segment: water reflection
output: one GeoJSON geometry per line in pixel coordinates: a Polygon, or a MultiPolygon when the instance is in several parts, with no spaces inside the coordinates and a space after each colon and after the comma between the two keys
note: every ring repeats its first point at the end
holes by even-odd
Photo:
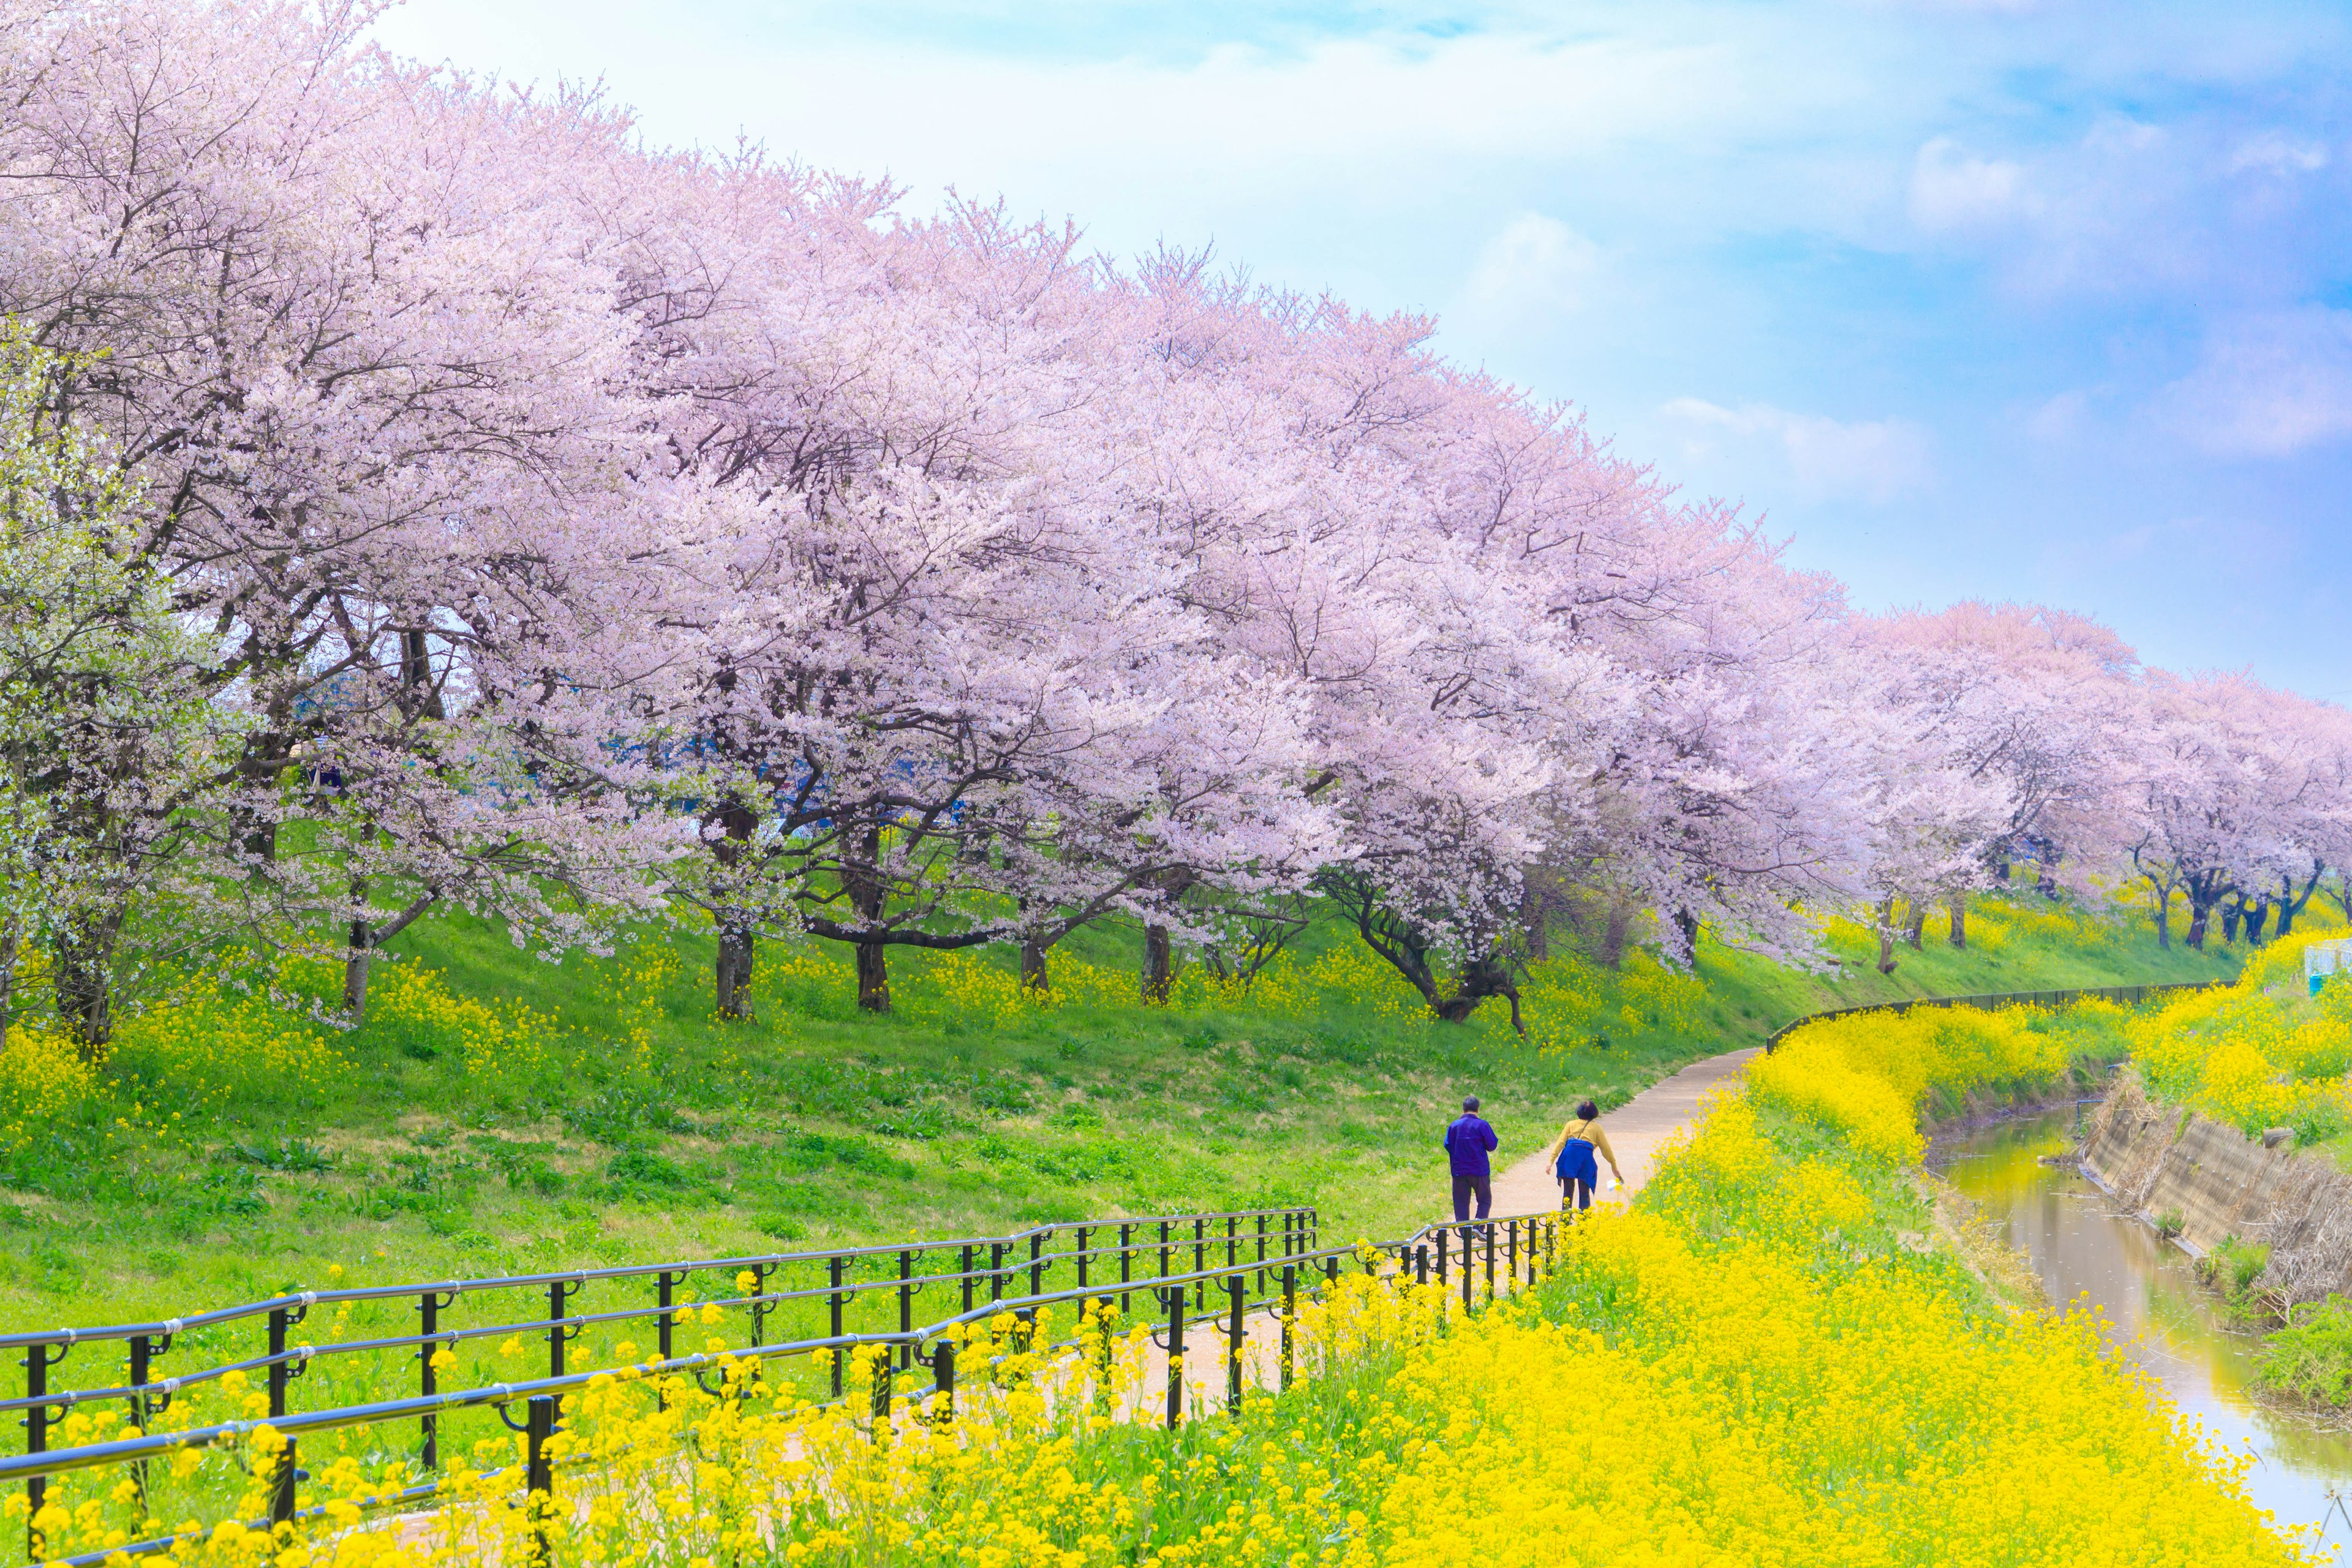
{"type": "Polygon", "coordinates": [[[2352,1542],[2352,1527],[2331,1506],[2326,1489],[2352,1492],[2352,1436],[2293,1414],[2263,1408],[2248,1395],[2258,1341],[2229,1328],[2193,1278],[2188,1258],[2134,1219],[2119,1215],[2105,1194],[2071,1168],[2041,1164],[2039,1156],[2072,1149],[2075,1110],[1998,1124],[1939,1144],[1933,1159],[1942,1175],[1971,1198],[2032,1263],[2053,1301],[2070,1302],[2083,1296],[2105,1313],[2137,1361],[2162,1381],[2180,1406],[2227,1444],[2257,1456],[2247,1482],[2254,1500],[2284,1524],[2330,1522],[2325,1539],[2339,1551],[2352,1542]]]}

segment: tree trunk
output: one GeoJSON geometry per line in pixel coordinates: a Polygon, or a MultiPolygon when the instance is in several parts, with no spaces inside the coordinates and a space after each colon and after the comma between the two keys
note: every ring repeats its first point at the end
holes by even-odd
{"type": "Polygon", "coordinates": [[[2170,944],[2169,927],[2169,894],[2168,890],[2157,899],[2154,910],[2154,923],[2159,950],[2168,950],[2170,944]]]}
{"type": "MultiPolygon", "coordinates": [[[[877,931],[885,913],[887,898],[880,869],[881,834],[878,823],[866,830],[861,847],[863,868],[853,868],[847,889],[862,926],[869,932],[877,931]]],[[[891,1009],[885,942],[863,940],[855,945],[859,1009],[887,1015],[891,1009]]]]}
{"type": "Polygon", "coordinates": [[[1675,912],[1673,922],[1681,936],[1685,957],[1695,965],[1700,924],[1699,920],[1685,908],[1675,912]]]}
{"type": "Polygon", "coordinates": [[[856,948],[859,1008],[876,1014],[887,1014],[892,1010],[887,965],[887,944],[877,942],[858,942],[856,948]]]}
{"type": "Polygon", "coordinates": [[[0,932],[0,1043],[5,1041],[5,1032],[12,1016],[15,979],[20,942],[19,930],[15,923],[9,922],[0,932]]]}
{"type": "Polygon", "coordinates": [[[1549,908],[1544,891],[1532,877],[1523,875],[1520,906],[1520,919],[1527,952],[1531,960],[1541,961],[1549,956],[1549,908]]]}
{"type": "Polygon", "coordinates": [[[351,946],[346,958],[343,985],[343,1004],[345,1011],[355,1020],[364,1014],[372,956],[371,931],[367,921],[355,919],[350,925],[351,946]]]}
{"type": "Polygon", "coordinates": [[[352,912],[348,930],[349,940],[343,982],[343,1007],[355,1021],[364,1011],[373,939],[368,914],[368,882],[364,877],[354,877],[350,885],[352,912]]]}
{"type": "Polygon", "coordinates": [[[1141,981],[1141,995],[1146,1004],[1164,1005],[1169,1002],[1172,988],[1173,973],[1171,933],[1169,927],[1154,922],[1145,926],[1145,951],[1141,981]]]}
{"type": "Polygon", "coordinates": [[[1024,990],[1043,994],[1051,990],[1047,963],[1047,950],[1043,943],[1030,938],[1020,943],[1020,982],[1024,990]]]}
{"type": "Polygon", "coordinates": [[[2264,929],[2267,923],[2270,906],[2268,899],[2258,901],[2245,911],[2244,927],[2249,944],[2259,947],[2263,944],[2264,929]]]}
{"type": "Polygon", "coordinates": [[[1631,911],[1623,901],[1612,895],[1609,903],[1597,961],[1604,967],[1614,970],[1620,967],[1628,935],[1631,911]]]}
{"type": "Polygon", "coordinates": [[[2006,885],[2011,879],[2011,868],[2010,861],[2004,860],[1998,865],[1994,873],[1995,880],[2006,885]]]}
{"type": "Polygon", "coordinates": [[[2200,905],[2192,899],[2191,920],[2185,937],[2185,945],[2192,951],[2203,952],[2210,910],[2210,906],[2200,905]]]}
{"type": "Polygon", "coordinates": [[[1949,901],[1949,920],[1948,942],[1955,949],[1965,950],[1967,946],[1966,925],[1968,897],[1965,891],[1953,893],[1949,901]]]}
{"type": "Polygon", "coordinates": [[[1881,973],[1891,975],[1898,967],[1894,952],[1895,942],[1895,931],[1894,925],[1894,900],[1890,895],[1881,905],[1876,922],[1879,950],[1876,968],[1881,973]]]}
{"type": "MultiPolygon", "coordinates": [[[[722,1020],[747,1018],[753,963],[755,923],[748,910],[722,906],[714,911],[719,947],[714,966],[715,1014],[722,1020]]],[[[731,873],[743,863],[758,824],[758,815],[736,798],[720,797],[704,816],[704,835],[714,825],[721,831],[711,846],[711,854],[723,873],[731,873]]],[[[731,884],[731,878],[721,875],[719,885],[723,888],[731,884]]]]}
{"type": "Polygon", "coordinates": [[[1510,978],[1508,969],[1499,956],[1491,954],[1476,959],[1464,970],[1454,996],[1433,1004],[1433,1010],[1441,1022],[1465,1023],[1485,999],[1498,995],[1508,999],[1514,1030],[1524,1037],[1525,1031],[1519,994],[1510,978]]]}
{"type": "Polygon", "coordinates": [[[1916,951],[1922,950],[1926,912],[1924,905],[1916,905],[1914,909],[1906,930],[1905,938],[1908,945],[1916,951]]]}
{"type": "Polygon", "coordinates": [[[60,1018],[76,1045],[78,1058],[87,1065],[101,1059],[111,1041],[110,963],[121,917],[110,914],[96,918],[78,917],[69,921],[53,946],[54,989],[60,1018]]]}
{"type": "Polygon", "coordinates": [[[2242,904],[2231,902],[2221,906],[2221,928],[2225,944],[2236,942],[2241,917],[2243,911],[2242,904]]]}
{"type": "Polygon", "coordinates": [[[750,1016],[749,998],[755,962],[755,933],[750,922],[738,917],[722,916],[719,925],[719,946],[714,973],[718,1016],[724,1019],[742,1019],[750,1016]]]}

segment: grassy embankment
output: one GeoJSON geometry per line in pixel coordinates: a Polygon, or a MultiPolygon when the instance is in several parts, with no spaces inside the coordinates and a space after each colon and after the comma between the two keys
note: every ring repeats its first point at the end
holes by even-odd
{"type": "Polygon", "coordinates": [[[1794,1013],[1892,996],[2211,977],[2233,960],[2156,950],[2144,920],[2106,923],[2027,899],[1979,903],[1965,953],[1945,945],[1940,921],[1891,978],[1876,974],[1865,932],[1832,927],[1843,975],[1814,978],[1706,943],[1695,976],[1675,975],[1638,953],[1615,973],[1565,957],[1538,966],[1527,990],[1530,1040],[1517,1041],[1494,1005],[1464,1027],[1426,1022],[1411,993],[1343,931],[1318,930],[1247,998],[1222,997],[1191,972],[1166,1009],[1134,1001],[1135,943],[1118,931],[1085,932],[1055,951],[1055,1004],[1028,1002],[995,957],[896,960],[897,1016],[859,1016],[841,955],[770,946],[762,954],[756,1021],[720,1026],[709,1016],[709,943],[693,934],[652,934],[612,958],[541,962],[465,921],[419,923],[378,970],[368,1023],[340,1032],[310,1013],[334,976],[295,965],[252,990],[202,988],[124,1022],[113,1059],[91,1075],[19,1032],[0,1068],[0,1321],[10,1328],[120,1321],[324,1283],[333,1265],[367,1279],[419,1278],[764,1250],[825,1241],[993,1232],[1041,1218],[1314,1202],[1330,1235],[1392,1235],[1439,1206],[1443,1173],[1434,1140],[1463,1091],[1483,1094],[1509,1154],[1535,1147],[1579,1095],[1616,1103],[1690,1059],[1753,1043],[1794,1013]]]}

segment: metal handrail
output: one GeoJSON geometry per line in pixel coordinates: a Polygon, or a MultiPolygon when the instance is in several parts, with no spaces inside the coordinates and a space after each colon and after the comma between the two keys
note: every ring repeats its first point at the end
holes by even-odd
{"type": "Polygon", "coordinates": [[[1809,1024],[1844,1016],[1878,1012],[1906,1012],[1915,1007],[1969,1006],[1989,1010],[2013,1005],[2060,1006],[2087,998],[2139,1003],[2152,995],[2202,990],[2233,984],[2227,977],[2200,981],[1941,996],[1921,996],[1823,1010],[1801,1016],[1780,1026],[1767,1037],[1763,1047],[1769,1054],[1790,1033],[1809,1024]]]}
{"type": "MultiPolygon", "coordinates": [[[[1000,1235],[297,1292],[159,1321],[24,1331],[0,1337],[0,1345],[22,1352],[24,1397],[0,1400],[0,1412],[21,1413],[27,1458],[47,1452],[51,1426],[76,1406],[121,1400],[131,1405],[133,1426],[143,1427],[184,1389],[218,1381],[233,1373],[267,1374],[270,1421],[288,1419],[289,1385],[317,1360],[409,1352],[419,1400],[439,1399],[437,1350],[505,1335],[544,1340],[550,1377],[566,1374],[566,1346],[591,1327],[651,1321],[660,1359],[673,1356],[673,1332],[704,1310],[749,1312],[751,1346],[761,1346],[770,1312],[793,1306],[828,1306],[832,1335],[842,1335],[851,1311],[880,1291],[897,1294],[899,1333],[911,1326],[914,1297],[935,1287],[957,1293],[971,1309],[983,1279],[991,1308],[1003,1300],[1006,1285],[1036,1292],[1048,1272],[1070,1269],[1084,1282],[1092,1268],[1117,1268],[1123,1291],[1144,1288],[1132,1261],[1160,1252],[1162,1276],[1184,1247],[1193,1247],[1196,1267],[1222,1242],[1230,1267],[1267,1268],[1279,1254],[1315,1245],[1319,1234],[1315,1208],[1301,1205],[1059,1221],[1000,1235]],[[316,1308],[405,1300],[421,1315],[420,1331],[309,1344],[293,1343],[292,1335],[316,1308]],[[267,1316],[267,1351],[161,1377],[154,1364],[182,1336],[267,1316]],[[129,1342],[128,1381],[97,1387],[55,1388],[50,1376],[77,1346],[129,1342]],[[545,1310],[523,1321],[444,1326],[439,1314],[465,1298],[544,1289],[545,1310]],[[572,1310],[572,1300],[592,1282],[655,1281],[658,1299],[592,1312],[572,1310]],[[732,1280],[751,1272],[750,1290],[678,1300],[675,1289],[715,1269],[732,1280]],[[850,1268],[893,1259],[896,1273],[853,1279],[850,1268]],[[916,1261],[944,1253],[946,1267],[917,1271],[916,1261]],[[1067,1232],[1076,1244],[1046,1250],[1067,1232]],[[797,1266],[800,1278],[771,1278],[797,1266]]],[[[439,1468],[438,1405],[421,1405],[422,1460],[428,1470],[439,1468]]],[[[28,1520],[41,1511],[45,1484],[36,1472],[28,1482],[28,1520]]],[[[832,1377],[835,1397],[843,1391],[838,1362],[832,1377]]]]}
{"type": "MultiPolygon", "coordinates": [[[[911,1347],[919,1351],[965,1327],[1009,1313],[1027,1317],[1044,1307],[1106,1300],[1120,1293],[1116,1281],[992,1301],[912,1329],[824,1336],[719,1352],[700,1352],[616,1369],[605,1368],[451,1392],[235,1422],[0,1458],[0,1483],[142,1459],[248,1437],[264,1426],[289,1437],[574,1391],[601,1379],[641,1379],[861,1347],[911,1347]]],[[[1554,1213],[1494,1216],[1481,1220],[1433,1223],[1400,1240],[1360,1243],[1286,1255],[1267,1263],[1295,1267],[1360,1259],[1365,1248],[1391,1255],[1402,1253],[1438,1230],[1482,1230],[1559,1217],[1554,1213]]],[[[1129,1290],[1166,1291],[1257,1273],[1260,1266],[1254,1260],[1131,1281],[1129,1290]]]]}
{"type": "Polygon", "coordinates": [[[145,1322],[0,1334],[0,1350],[170,1336],[282,1310],[420,1296],[425,1292],[463,1295],[492,1290],[621,1279],[651,1279],[665,1273],[688,1273],[854,1259],[966,1247],[1009,1246],[1083,1227],[1252,1218],[1313,1212],[1310,1205],[1285,1208],[1193,1212],[1056,1222],[1009,1234],[787,1253],[748,1255],[722,1258],[613,1267],[300,1292],[214,1310],[193,1316],[145,1322]]]}
{"type": "MultiPolygon", "coordinates": [[[[247,1440],[265,1426],[289,1441],[280,1457],[281,1475],[290,1476],[295,1445],[306,1435],[557,1397],[603,1380],[667,1378],[764,1361],[867,1348],[898,1352],[935,1371],[933,1396],[952,1411],[955,1340],[960,1331],[1009,1313],[1033,1320],[1044,1308],[1151,1290],[1167,1310],[1172,1348],[1181,1353],[1181,1328],[1226,1317],[1237,1334],[1245,1316],[1274,1305],[1273,1295],[1250,1300],[1241,1282],[1253,1273],[1282,1276],[1282,1378],[1286,1388],[1291,1375],[1289,1325],[1300,1268],[1321,1271],[1325,1284],[1336,1279],[1342,1261],[1362,1260],[1367,1250],[1392,1258],[1427,1278],[1430,1237],[1438,1237],[1442,1273],[1447,1236],[1460,1237],[1464,1302],[1473,1302],[1472,1232],[1487,1240],[1488,1300],[1494,1298],[1495,1237],[1507,1233],[1513,1285],[1521,1274],[1522,1237],[1527,1278],[1535,1278],[1538,1230],[1556,1247],[1559,1214],[1550,1212],[1425,1225],[1403,1238],[1245,1258],[1159,1277],[1092,1283],[985,1302],[918,1327],[823,1336],[731,1351],[676,1356],[635,1364],[236,1422],[0,1458],[0,1483],[22,1480],[36,1488],[58,1475],[115,1465],[135,1465],[175,1453],[247,1440]],[[1222,1311],[1192,1310],[1187,1304],[1195,1290],[1218,1280],[1231,1287],[1222,1311]]],[[[167,1551],[183,1536],[173,1535],[57,1561],[59,1564],[101,1563],[119,1555],[147,1556],[167,1551]]],[[[361,1507],[429,1502],[441,1494],[437,1480],[362,1500],[361,1507]]],[[[258,1527],[319,1512],[293,1510],[290,1485],[273,1488],[286,1504],[258,1527]]],[[[877,1415],[903,1398],[884,1381],[874,1396],[877,1415]]],[[[1238,1350],[1229,1358],[1230,1400],[1242,1398],[1238,1350]]],[[[1168,1423],[1179,1418],[1181,1378],[1171,1376],[1168,1423]]],[[[535,1436],[529,1475],[551,1478],[535,1436]]],[[[1210,1215],[1154,1216],[1150,1222],[1205,1219],[1210,1215]]],[[[1280,1215],[1312,1215],[1312,1209],[1263,1211],[1280,1215]]],[[[1154,1237],[1128,1250],[1148,1250],[1162,1244],[1154,1237]]],[[[1213,1218],[1255,1217],[1259,1211],[1239,1211],[1213,1218]]]]}

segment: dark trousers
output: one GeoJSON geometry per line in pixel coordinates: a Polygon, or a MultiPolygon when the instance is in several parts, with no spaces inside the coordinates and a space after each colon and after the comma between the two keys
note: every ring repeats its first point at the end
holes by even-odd
{"type": "Polygon", "coordinates": [[[1593,1188],[1580,1179],[1572,1179],[1562,1184],[1563,1196],[1562,1210],[1586,1210],[1591,1206],[1593,1188]]]}
{"type": "Polygon", "coordinates": [[[1474,1217],[1470,1211],[1470,1199],[1475,1195],[1475,1217],[1483,1219],[1488,1216],[1491,1205],[1491,1188],[1488,1175],[1470,1176],[1456,1173],[1453,1177],[1453,1201],[1454,1217],[1458,1222],[1474,1217]]]}

